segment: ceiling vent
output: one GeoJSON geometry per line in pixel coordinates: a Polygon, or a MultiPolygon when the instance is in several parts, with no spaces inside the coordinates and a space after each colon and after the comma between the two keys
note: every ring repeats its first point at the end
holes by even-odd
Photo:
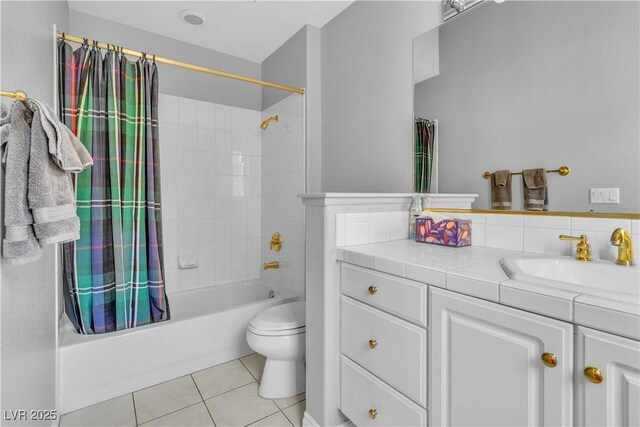
{"type": "Polygon", "coordinates": [[[180,16],[183,20],[189,24],[194,25],[200,25],[204,23],[205,21],[205,16],[202,14],[196,11],[186,10],[180,12],[180,16]]]}

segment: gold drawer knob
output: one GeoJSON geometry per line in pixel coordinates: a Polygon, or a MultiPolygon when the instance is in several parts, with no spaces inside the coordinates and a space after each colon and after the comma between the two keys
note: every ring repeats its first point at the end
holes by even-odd
{"type": "Polygon", "coordinates": [[[372,339],[370,340],[369,341],[369,346],[371,349],[375,349],[376,348],[378,343],[377,342],[376,340],[372,339]]]}
{"type": "Polygon", "coordinates": [[[591,382],[595,384],[599,384],[603,382],[604,378],[602,373],[598,368],[594,367],[588,367],[584,370],[584,374],[587,379],[591,382]]]}
{"type": "Polygon", "coordinates": [[[373,295],[376,294],[377,290],[378,290],[377,287],[372,285],[373,286],[369,286],[368,290],[369,294],[373,295]]]}
{"type": "Polygon", "coordinates": [[[368,412],[370,418],[372,419],[376,419],[378,412],[376,409],[370,409],[368,412]]]}
{"type": "Polygon", "coordinates": [[[558,360],[555,354],[546,352],[547,353],[542,354],[541,358],[544,364],[548,367],[553,368],[557,366],[558,364],[558,360]]]}

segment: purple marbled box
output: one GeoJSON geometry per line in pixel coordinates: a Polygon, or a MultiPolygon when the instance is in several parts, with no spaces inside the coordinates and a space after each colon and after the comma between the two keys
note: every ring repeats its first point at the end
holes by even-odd
{"type": "Polygon", "coordinates": [[[471,221],[455,219],[441,221],[436,223],[432,219],[428,218],[416,218],[416,242],[421,242],[454,247],[462,247],[471,245],[471,221]]]}

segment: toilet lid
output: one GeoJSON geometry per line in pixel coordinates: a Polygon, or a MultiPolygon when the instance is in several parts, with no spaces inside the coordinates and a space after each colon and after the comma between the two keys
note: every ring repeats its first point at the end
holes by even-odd
{"type": "Polygon", "coordinates": [[[267,309],[255,316],[248,324],[254,329],[264,331],[277,331],[290,330],[303,327],[305,326],[305,301],[299,301],[275,306],[267,309]]]}

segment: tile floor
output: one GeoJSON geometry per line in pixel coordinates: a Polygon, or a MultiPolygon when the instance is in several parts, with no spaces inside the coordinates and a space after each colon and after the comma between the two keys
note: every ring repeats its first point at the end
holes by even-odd
{"type": "Polygon", "coordinates": [[[254,354],[209,368],[166,382],[63,415],[59,426],[107,426],[111,427],[160,426],[182,427],[195,426],[255,426],[300,427],[305,407],[305,394],[275,400],[263,399],[257,393],[265,358],[258,354],[254,354]]]}

